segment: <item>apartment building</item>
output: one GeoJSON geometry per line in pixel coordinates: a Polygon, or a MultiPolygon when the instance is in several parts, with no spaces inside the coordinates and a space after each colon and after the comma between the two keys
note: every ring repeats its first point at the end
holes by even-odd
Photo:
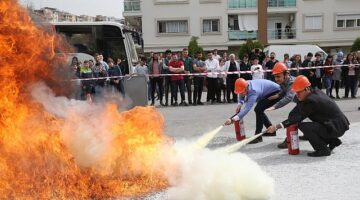
{"type": "MultiPolygon", "coordinates": [[[[236,51],[240,45],[248,39],[257,39],[258,28],[257,0],[141,0],[125,0],[123,14],[127,23],[143,33],[144,47],[144,52],[161,52],[168,48],[177,51],[187,46],[191,36],[199,37],[198,43],[206,50],[214,49],[236,51]]],[[[345,50],[351,46],[355,38],[360,36],[360,0],[268,0],[268,17],[260,20],[267,20],[268,44],[316,44],[328,51],[335,51],[340,48],[345,50]]]]}

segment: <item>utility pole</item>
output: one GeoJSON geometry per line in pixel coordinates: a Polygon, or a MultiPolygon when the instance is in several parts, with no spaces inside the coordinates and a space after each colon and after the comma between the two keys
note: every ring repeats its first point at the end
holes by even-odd
{"type": "Polygon", "coordinates": [[[268,4],[268,0],[257,0],[258,14],[258,41],[265,45],[268,43],[267,32],[268,14],[267,10],[268,4]]]}

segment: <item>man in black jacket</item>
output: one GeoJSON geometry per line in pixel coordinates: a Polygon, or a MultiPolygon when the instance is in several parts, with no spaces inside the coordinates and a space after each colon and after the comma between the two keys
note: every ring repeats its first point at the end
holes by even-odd
{"type": "Polygon", "coordinates": [[[315,151],[307,154],[309,156],[314,157],[329,156],[334,148],[341,144],[341,140],[339,139],[349,128],[349,121],[334,101],[320,90],[316,88],[311,88],[311,84],[307,78],[301,75],[295,79],[292,87],[292,91],[296,92],[297,104],[295,108],[290,113],[288,119],[279,124],[268,127],[267,132],[272,133],[281,128],[285,128],[293,124],[298,123],[298,127],[304,134],[304,135],[309,141],[315,151]],[[310,118],[313,122],[301,122],[306,118],[310,118]]]}

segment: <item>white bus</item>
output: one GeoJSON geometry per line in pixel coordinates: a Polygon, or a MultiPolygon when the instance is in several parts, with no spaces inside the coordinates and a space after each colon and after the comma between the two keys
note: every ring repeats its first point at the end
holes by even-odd
{"type": "MultiPolygon", "coordinates": [[[[109,58],[113,58],[115,62],[119,58],[121,59],[125,67],[125,74],[132,74],[132,68],[138,63],[138,57],[133,38],[135,38],[139,41],[141,41],[139,35],[135,32],[127,29],[124,25],[114,22],[108,22],[102,21],[100,22],[60,22],[52,23],[57,33],[64,36],[69,43],[75,48],[75,52],[71,52],[70,56],[78,55],[80,61],[84,61],[81,58],[82,56],[87,59],[97,53],[102,53],[105,61],[109,58]]],[[[133,77],[130,79],[124,79],[125,93],[132,99],[132,106],[139,105],[147,105],[147,92],[146,79],[143,77],[133,77]]]]}

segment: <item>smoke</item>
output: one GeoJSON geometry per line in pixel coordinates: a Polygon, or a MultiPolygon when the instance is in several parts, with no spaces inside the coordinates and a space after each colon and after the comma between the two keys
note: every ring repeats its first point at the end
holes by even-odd
{"type": "MultiPolygon", "coordinates": [[[[154,159],[155,161],[151,167],[157,171],[161,170],[168,180],[170,187],[167,191],[168,199],[175,200],[193,199],[200,200],[268,199],[274,194],[274,182],[257,164],[244,154],[240,153],[229,154],[225,152],[200,148],[198,144],[199,140],[201,144],[216,133],[211,132],[198,140],[197,144],[186,141],[178,141],[172,146],[164,146],[159,157],[154,159]]],[[[42,104],[47,111],[55,115],[64,119],[64,128],[61,136],[67,146],[73,154],[78,164],[83,167],[98,165],[103,168],[108,166],[99,165],[107,151],[111,148],[111,142],[115,139],[111,136],[109,128],[114,121],[104,115],[105,111],[103,104],[90,104],[84,101],[80,101],[70,100],[65,97],[56,97],[52,91],[43,83],[33,85],[31,94],[36,101],[42,104]]],[[[141,154],[138,158],[141,160],[141,154]]]]}
{"type": "Polygon", "coordinates": [[[177,142],[175,146],[177,154],[173,159],[177,160],[179,170],[175,173],[169,173],[168,176],[171,186],[167,192],[169,199],[174,200],[192,199],[201,200],[221,200],[248,199],[268,199],[274,194],[274,182],[257,164],[244,154],[240,153],[229,154],[217,151],[212,151],[208,149],[203,149],[197,150],[188,148],[192,145],[184,141],[185,142],[177,142]]]}
{"type": "Polygon", "coordinates": [[[64,126],[61,132],[61,137],[65,144],[73,154],[78,164],[83,167],[89,167],[99,163],[110,146],[112,139],[108,124],[113,121],[104,117],[104,104],[90,104],[85,101],[70,100],[65,97],[56,97],[52,90],[43,83],[36,83],[31,86],[31,94],[34,99],[35,100],[43,105],[46,110],[55,116],[63,118],[64,122],[64,126]]]}

